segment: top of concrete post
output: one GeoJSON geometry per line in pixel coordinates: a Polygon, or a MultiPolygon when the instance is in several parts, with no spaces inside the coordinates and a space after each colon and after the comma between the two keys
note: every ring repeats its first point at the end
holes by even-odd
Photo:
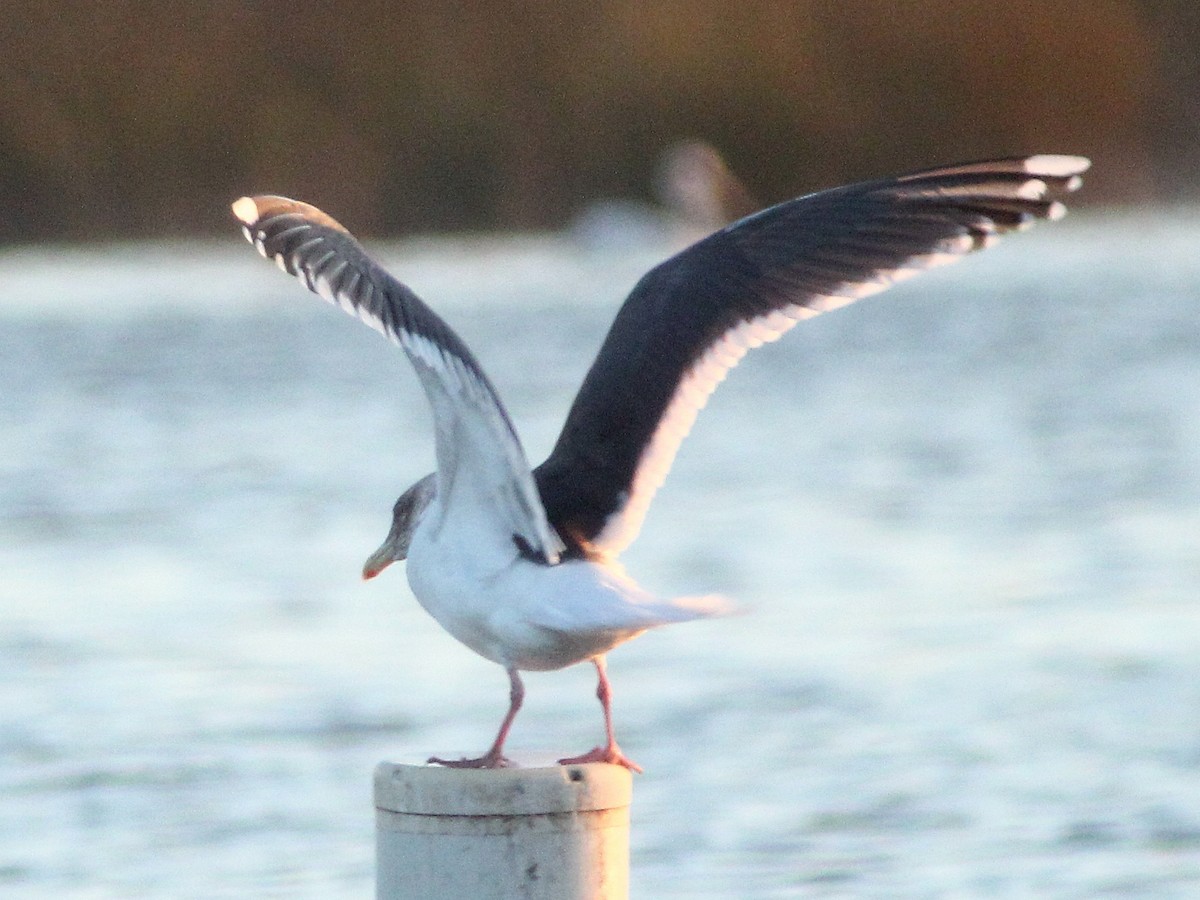
{"type": "Polygon", "coordinates": [[[403,814],[445,816],[531,815],[595,811],[629,807],[632,795],[632,775],[625,767],[600,763],[493,769],[461,769],[439,766],[382,762],[375,769],[375,804],[378,809],[403,814]]]}

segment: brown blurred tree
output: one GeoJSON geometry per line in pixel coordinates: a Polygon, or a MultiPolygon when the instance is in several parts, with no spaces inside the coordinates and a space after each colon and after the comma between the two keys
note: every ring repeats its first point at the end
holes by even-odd
{"type": "Polygon", "coordinates": [[[1193,4],[1177,3],[1172,14],[1152,15],[1150,0],[910,0],[744,0],[504,0],[271,4],[210,0],[204,3],[135,2],[19,4],[8,1],[0,14],[0,241],[188,234],[227,229],[227,200],[247,191],[287,192],[326,206],[360,231],[371,232],[562,225],[589,198],[648,195],[658,152],[681,137],[702,137],[719,146],[756,195],[768,201],[843,181],[954,159],[1041,150],[1090,153],[1099,162],[1087,196],[1126,201],[1155,195],[1154,173],[1180,135],[1194,135],[1194,93],[1167,115],[1156,104],[1163,87],[1195,79],[1180,50],[1200,37],[1193,4]]]}

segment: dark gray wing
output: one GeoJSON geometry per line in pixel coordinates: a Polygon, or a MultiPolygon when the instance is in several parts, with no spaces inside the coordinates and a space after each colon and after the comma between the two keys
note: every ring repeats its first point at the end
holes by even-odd
{"type": "Polygon", "coordinates": [[[636,537],[653,495],[664,480],[680,444],[715,386],[749,349],[774,340],[799,321],[878,292],[921,271],[950,262],[990,244],[1003,232],[1023,229],[1039,219],[1059,219],[1066,211],[1054,195],[1075,190],[1090,161],[1076,156],[1040,155],[946,167],[828,190],[786,202],[740,220],[657,266],[640,280],[620,310],[576,398],[552,454],[534,473],[549,520],[562,536],[586,553],[616,555],[636,537]]]}
{"type": "Polygon", "coordinates": [[[443,320],[406,287],[371,260],[359,243],[335,220],[311,205],[273,195],[241,198],[232,205],[247,238],[259,252],[328,301],[349,312],[399,345],[413,364],[433,410],[438,468],[438,497],[445,517],[461,516],[481,549],[492,541],[511,552],[514,538],[520,538],[525,550],[548,562],[557,562],[562,544],[548,524],[522,447],[496,391],[468,348],[443,320]]]}

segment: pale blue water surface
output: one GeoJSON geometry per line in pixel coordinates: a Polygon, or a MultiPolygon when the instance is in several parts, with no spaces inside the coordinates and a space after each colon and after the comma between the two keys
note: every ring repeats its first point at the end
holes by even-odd
{"type": "MultiPolygon", "coordinates": [[[[1184,211],[1069,219],[798,329],[744,361],[708,404],[625,562],[648,587],[667,593],[720,591],[740,600],[748,615],[652,633],[612,654],[611,669],[621,744],[647,771],[635,783],[633,854],[635,897],[1200,897],[1200,220],[1184,211]]],[[[0,268],[0,897],[370,897],[372,886],[371,771],[377,760],[485,749],[507,701],[504,673],[453,642],[414,604],[399,566],[364,586],[357,570],[386,533],[393,497],[433,465],[427,409],[404,359],[376,335],[302,291],[233,236],[221,244],[3,251],[0,268]]],[[[460,330],[494,378],[534,460],[542,459],[620,299],[665,247],[584,247],[555,236],[384,244],[386,261],[460,330]]],[[[516,751],[579,753],[596,743],[602,728],[588,669],[530,675],[528,700],[511,739],[516,751]]]]}

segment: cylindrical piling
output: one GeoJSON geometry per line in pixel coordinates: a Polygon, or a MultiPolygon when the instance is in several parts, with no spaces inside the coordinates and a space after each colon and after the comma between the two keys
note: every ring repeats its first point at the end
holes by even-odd
{"type": "Polygon", "coordinates": [[[449,898],[555,900],[623,900],[628,897],[629,817],[632,783],[630,772],[619,766],[596,764],[479,770],[383,762],[375,770],[377,900],[445,900],[449,898]]]}

